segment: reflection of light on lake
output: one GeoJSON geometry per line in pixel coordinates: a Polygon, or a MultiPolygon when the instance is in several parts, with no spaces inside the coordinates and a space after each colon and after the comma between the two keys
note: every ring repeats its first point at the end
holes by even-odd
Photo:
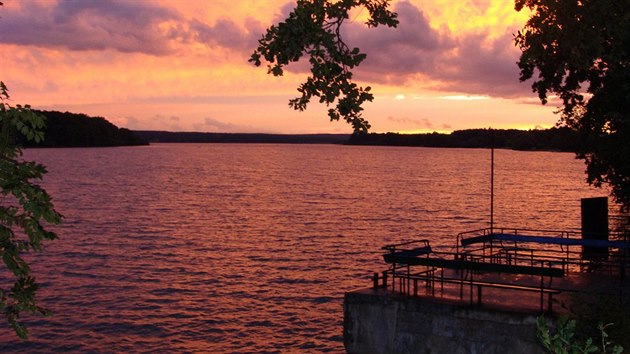
{"type": "MultiPolygon", "coordinates": [[[[56,316],[36,320],[31,325],[32,343],[19,343],[3,325],[0,335],[10,342],[0,344],[0,351],[50,352],[65,351],[203,351],[210,352],[233,351],[342,351],[342,293],[370,285],[370,272],[383,268],[380,246],[419,237],[431,239],[432,244],[453,244],[456,233],[489,225],[489,150],[442,149],[316,145],[160,144],[148,147],[128,148],[28,150],[25,156],[45,163],[50,171],[44,182],[66,222],[58,230],[61,240],[49,243],[44,254],[35,257],[34,270],[43,287],[39,298],[56,316]]],[[[579,228],[580,197],[606,195],[584,185],[583,165],[570,154],[496,150],[495,221],[497,225],[560,229],[579,228]]]]}

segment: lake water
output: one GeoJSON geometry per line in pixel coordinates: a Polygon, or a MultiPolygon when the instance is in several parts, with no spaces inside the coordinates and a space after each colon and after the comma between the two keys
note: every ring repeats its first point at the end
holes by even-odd
{"type": "MultiPolygon", "coordinates": [[[[41,285],[40,303],[55,313],[51,318],[28,317],[30,342],[19,342],[4,322],[0,323],[0,352],[342,352],[343,292],[369,286],[371,272],[385,269],[378,249],[384,244],[428,237],[434,245],[454,245],[456,233],[488,226],[490,152],[483,149],[446,149],[312,145],[156,144],[149,147],[27,150],[24,157],[44,163],[50,169],[42,185],[52,194],[57,209],[66,217],[63,225],[56,228],[61,240],[48,243],[44,253],[32,258],[34,271],[41,285]]],[[[574,154],[499,150],[495,154],[495,224],[542,229],[579,229],[580,198],[607,195],[584,184],[583,162],[574,159],[574,154]]]]}

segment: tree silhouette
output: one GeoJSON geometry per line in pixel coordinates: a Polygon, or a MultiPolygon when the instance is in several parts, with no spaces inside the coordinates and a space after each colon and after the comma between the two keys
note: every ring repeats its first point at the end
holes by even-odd
{"type": "Polygon", "coordinates": [[[578,157],[585,160],[587,167],[587,181],[595,186],[610,185],[612,196],[622,205],[622,209],[630,210],[630,41],[630,0],[601,1],[593,0],[576,1],[562,0],[516,0],[516,10],[520,12],[525,6],[533,11],[533,15],[516,37],[516,43],[522,52],[518,65],[520,69],[520,81],[526,81],[537,75],[532,85],[533,91],[537,93],[542,103],[546,104],[550,94],[555,94],[562,100],[561,117],[560,123],[578,131],[581,141],[576,152],[578,157]]]}
{"type": "Polygon", "coordinates": [[[370,92],[370,87],[361,87],[353,82],[351,70],[360,64],[367,56],[357,48],[350,49],[343,40],[340,31],[344,21],[349,20],[349,11],[355,7],[368,9],[369,18],[365,23],[371,28],[379,25],[396,26],[398,22],[395,13],[388,11],[388,0],[342,0],[338,1],[316,0],[299,0],[295,8],[284,22],[271,26],[259,41],[259,45],[250,58],[250,62],[260,67],[262,60],[269,62],[268,72],[276,76],[281,76],[286,65],[300,60],[304,54],[308,54],[311,67],[311,74],[304,83],[299,86],[298,91],[302,96],[289,101],[290,107],[301,111],[305,110],[312,97],[318,97],[320,102],[328,106],[337,101],[336,107],[328,109],[328,115],[332,121],[342,118],[353,126],[355,132],[367,132],[370,127],[369,122],[362,117],[362,103],[373,100],[373,96],[370,92]]]}
{"type": "Polygon", "coordinates": [[[9,273],[15,278],[13,286],[9,289],[0,288],[0,311],[5,315],[8,322],[21,338],[26,338],[28,334],[26,329],[19,320],[22,312],[34,312],[46,315],[49,311],[37,305],[35,297],[38,286],[23,255],[30,251],[41,251],[43,241],[56,239],[56,234],[43,228],[45,223],[58,224],[61,220],[61,215],[55,211],[50,197],[43,188],[33,182],[42,178],[46,171],[43,165],[19,159],[22,153],[21,149],[16,143],[16,138],[19,133],[32,141],[38,142],[44,139],[45,118],[32,111],[28,105],[10,105],[8,90],[4,83],[0,81],[0,256],[9,273]]]}

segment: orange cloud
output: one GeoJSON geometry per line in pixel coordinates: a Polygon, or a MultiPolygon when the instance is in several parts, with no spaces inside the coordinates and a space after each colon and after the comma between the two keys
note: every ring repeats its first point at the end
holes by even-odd
{"type": "MultiPolygon", "coordinates": [[[[343,123],[329,123],[324,108],[313,102],[306,113],[292,112],[287,106],[288,99],[297,95],[296,88],[306,77],[305,67],[296,66],[281,79],[267,75],[264,68],[256,68],[246,61],[266,27],[286,16],[293,6],[289,1],[215,0],[211,2],[155,1],[115,1],[83,2],[59,0],[8,2],[0,10],[0,58],[4,68],[1,79],[8,85],[16,102],[27,102],[39,108],[70,110],[102,116],[133,128],[196,130],[205,129],[280,132],[311,132],[352,131],[343,123]]],[[[368,59],[356,72],[356,77],[364,84],[372,86],[377,100],[366,107],[366,115],[376,131],[415,129],[432,126],[438,129],[448,126],[457,129],[482,126],[488,111],[504,110],[493,115],[502,116],[507,124],[551,126],[556,119],[549,108],[521,103],[532,100],[528,84],[519,84],[515,63],[519,51],[514,48],[511,36],[527,18],[514,11],[509,1],[435,0],[431,1],[399,1],[392,3],[401,21],[398,29],[368,29],[361,21],[362,12],[357,12],[345,30],[347,40],[368,54],[368,59]],[[492,97],[475,104],[475,113],[466,102],[452,101],[445,105],[437,98],[449,95],[492,97]],[[394,106],[388,98],[399,94],[408,97],[422,96],[428,99],[398,100],[394,106]],[[530,112],[521,108],[531,109],[530,121],[512,112],[530,112]]]]}

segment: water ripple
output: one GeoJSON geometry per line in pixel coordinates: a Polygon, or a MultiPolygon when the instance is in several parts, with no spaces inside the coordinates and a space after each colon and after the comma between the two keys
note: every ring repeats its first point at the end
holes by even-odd
{"type": "MultiPolygon", "coordinates": [[[[33,268],[41,285],[40,302],[55,313],[49,318],[26,317],[32,336],[30,342],[19,342],[5,325],[0,325],[0,352],[31,353],[68,352],[190,352],[237,353],[342,352],[343,292],[370,285],[371,272],[383,269],[379,246],[416,238],[430,238],[433,244],[453,244],[455,233],[488,225],[488,151],[478,150],[290,145],[158,145],[130,148],[26,150],[26,157],[43,162],[50,171],[43,183],[66,220],[57,230],[61,239],[48,244],[44,253],[33,257],[33,268]]],[[[496,152],[496,223],[535,228],[579,228],[579,198],[604,194],[584,187],[583,166],[569,154],[529,153],[500,150],[496,152]]]]}

